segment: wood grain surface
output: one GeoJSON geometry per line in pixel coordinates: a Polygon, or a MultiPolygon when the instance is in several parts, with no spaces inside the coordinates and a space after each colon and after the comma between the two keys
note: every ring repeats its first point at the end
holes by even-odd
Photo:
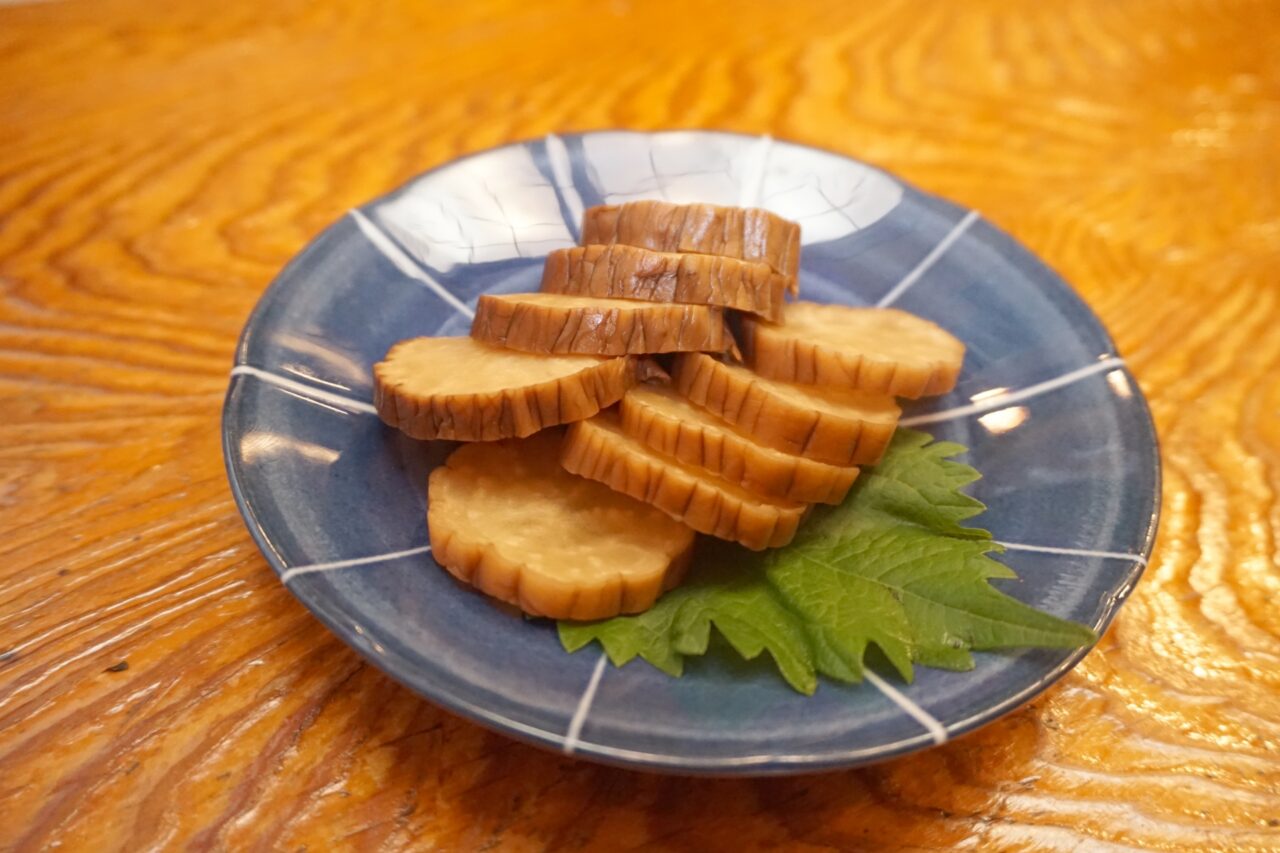
{"type": "Polygon", "coordinates": [[[1280,836],[1280,242],[1280,6],[1267,0],[766,2],[294,2],[104,0],[0,5],[0,849],[616,850],[1111,849],[1277,850],[1280,836]],[[525,747],[439,711],[364,664],[291,598],[256,551],[232,504],[219,451],[219,412],[237,332],[282,263],[342,212],[453,156],[521,137],[605,127],[710,127],[769,133],[854,154],[983,213],[1059,268],[1103,317],[1150,397],[1164,448],[1164,519],[1152,566],[1109,634],[1079,668],[1034,705],[948,746],[866,770],[778,780],[726,781],[665,778],[593,766],[525,747]]]}

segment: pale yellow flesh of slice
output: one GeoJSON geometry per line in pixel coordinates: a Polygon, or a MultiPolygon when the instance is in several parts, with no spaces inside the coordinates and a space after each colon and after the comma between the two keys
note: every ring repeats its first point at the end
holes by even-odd
{"type": "Polygon", "coordinates": [[[489,440],[530,435],[546,427],[587,418],[619,400],[626,389],[635,383],[637,368],[633,359],[582,355],[540,356],[488,345],[467,337],[414,338],[396,344],[374,368],[375,405],[383,421],[417,439],[489,440]]]}
{"type": "Polygon", "coordinates": [[[782,322],[787,278],[774,272],[766,265],[720,256],[665,252],[616,244],[576,247],[551,251],[546,261],[541,286],[542,292],[726,307],[757,314],[774,322],[782,322]]]}
{"type": "Polygon", "coordinates": [[[471,331],[472,336],[485,342],[533,353],[576,353],[612,355],[698,351],[721,352],[735,348],[721,309],[700,305],[673,304],[544,293],[480,296],[471,331]]]}
{"type": "Polygon", "coordinates": [[[894,309],[864,308],[797,302],[786,306],[785,325],[775,325],[750,317],[743,317],[743,346],[749,366],[762,375],[783,381],[853,388],[910,398],[946,393],[955,387],[966,351],[962,342],[935,324],[914,315],[894,309]]]}
{"type": "Polygon", "coordinates": [[[653,385],[637,385],[624,396],[620,409],[623,431],[663,454],[709,471],[769,500],[837,504],[844,500],[858,473],[857,467],[834,466],[760,445],[751,437],[669,389],[653,385]]]}
{"type": "Polygon", "coordinates": [[[832,465],[851,466],[876,463],[888,447],[901,411],[892,397],[845,388],[801,385],[766,379],[743,367],[701,354],[688,354],[677,357],[672,375],[674,388],[694,403],[733,425],[737,431],[762,445],[832,465]]]}
{"type": "Polygon", "coordinates": [[[626,434],[611,411],[592,419],[572,425],[566,436],[561,462],[568,471],[604,484],[617,491],[654,506],[700,532],[739,543],[754,550],[783,546],[792,540],[807,507],[793,502],[771,502],[711,473],[663,455],[626,434]]]}
{"type": "Polygon", "coordinates": [[[788,289],[795,295],[800,255],[800,227],[796,224],[759,208],[722,207],[708,204],[674,204],[652,199],[617,205],[605,205],[589,208],[584,213],[582,242],[587,245],[618,243],[662,251],[719,255],[768,265],[777,273],[788,277],[788,289]]]}
{"type": "Polygon", "coordinates": [[[561,619],[590,620],[647,610],[664,590],[677,584],[687,566],[695,533],[666,514],[590,480],[571,475],[560,466],[561,436],[557,429],[522,440],[464,445],[429,476],[428,521],[433,557],[454,576],[493,597],[515,605],[531,615],[561,619]]]}

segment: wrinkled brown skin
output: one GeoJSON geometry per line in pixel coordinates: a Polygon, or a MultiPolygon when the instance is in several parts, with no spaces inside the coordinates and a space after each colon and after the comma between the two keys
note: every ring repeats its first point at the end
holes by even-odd
{"type": "Polygon", "coordinates": [[[961,346],[957,355],[941,354],[925,363],[905,363],[858,352],[855,348],[843,351],[813,343],[800,332],[790,334],[786,326],[761,322],[743,315],[740,330],[745,361],[762,376],[789,382],[852,388],[912,399],[943,394],[953,390],[961,372],[964,350],[961,346]]]}
{"type": "Polygon", "coordinates": [[[757,502],[726,494],[715,486],[716,478],[712,475],[698,476],[676,462],[665,462],[654,457],[634,439],[622,432],[616,418],[605,413],[595,418],[573,424],[566,434],[561,459],[563,467],[572,473],[600,482],[619,492],[654,506],[699,532],[738,543],[757,551],[785,545],[791,541],[807,509],[803,504],[773,504],[762,498],[757,502]]]}
{"type": "Polygon", "coordinates": [[[542,292],[718,306],[756,314],[776,323],[783,322],[784,295],[790,284],[788,277],[775,273],[768,265],[715,255],[664,252],[614,243],[553,250],[546,260],[541,286],[542,292]]]}
{"type": "Polygon", "coordinates": [[[765,264],[788,279],[788,291],[797,294],[800,251],[800,229],[798,225],[761,209],[726,207],[704,204],[679,205],[666,202],[645,200],[618,205],[605,205],[589,208],[583,213],[583,245],[618,243],[661,251],[718,255],[765,264]]]}
{"type": "Polygon", "coordinates": [[[601,299],[598,307],[565,307],[539,303],[521,294],[485,295],[480,297],[471,331],[473,337],[486,342],[533,353],[576,353],[606,355],[737,350],[721,309],[704,306],[601,299]]]}
{"type": "MultiPolygon", "coordinates": [[[[558,464],[561,436],[554,429],[528,439],[462,446],[430,474],[428,527],[433,556],[451,575],[492,597],[515,606],[530,615],[557,619],[592,620],[648,610],[662,593],[678,585],[688,569],[695,540],[692,530],[670,521],[662,533],[649,538],[657,561],[654,572],[627,578],[616,572],[604,572],[588,581],[565,582],[542,573],[532,573],[527,565],[500,552],[489,539],[470,539],[460,532],[454,518],[458,505],[469,511],[486,497],[468,475],[468,466],[482,465],[501,476],[537,478],[548,482],[567,481],[553,491],[555,495],[587,485],[600,491],[602,501],[624,500],[596,485],[573,479],[558,464]]],[[[654,515],[654,509],[635,502],[636,513],[654,515]]],[[[501,537],[501,524],[494,526],[493,536],[501,537]]],[[[562,535],[564,531],[548,529],[548,534],[562,535]]]]}
{"type": "Polygon", "coordinates": [[[692,401],[732,424],[760,444],[836,466],[870,465],[880,460],[892,437],[897,423],[869,422],[854,418],[841,418],[832,413],[806,407],[772,393],[765,385],[730,372],[721,361],[702,354],[690,354],[677,358],[672,374],[673,387],[692,401]]]}
{"type": "MultiPolygon", "coordinates": [[[[387,382],[380,363],[374,367],[374,404],[382,421],[414,438],[426,440],[489,441],[506,438],[523,438],[548,427],[584,419],[617,402],[636,381],[640,367],[634,358],[615,358],[567,376],[532,385],[504,389],[496,392],[473,394],[423,395],[402,384],[387,382]]],[[[386,359],[393,358],[396,350],[393,346],[386,359]]]]}
{"type": "Polygon", "coordinates": [[[727,422],[718,430],[707,429],[703,424],[682,419],[677,413],[652,404],[647,396],[632,389],[623,398],[619,409],[623,429],[634,438],[664,454],[710,471],[770,500],[838,504],[844,499],[860,471],[857,467],[836,466],[799,456],[765,451],[749,437],[739,433],[727,422]]]}
{"type": "Polygon", "coordinates": [[[503,580],[519,573],[521,567],[477,543],[467,541],[456,535],[444,524],[428,521],[433,557],[450,575],[491,597],[516,607],[531,616],[579,621],[590,621],[609,618],[622,614],[635,614],[650,609],[661,594],[679,585],[687,573],[694,550],[691,544],[673,558],[661,584],[656,586],[616,585],[610,590],[588,591],[573,600],[568,608],[557,609],[530,595],[527,590],[511,588],[503,580]]]}

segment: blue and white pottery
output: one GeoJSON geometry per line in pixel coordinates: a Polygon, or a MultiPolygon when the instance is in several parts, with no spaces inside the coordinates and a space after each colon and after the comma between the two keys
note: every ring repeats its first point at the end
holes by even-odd
{"type": "Polygon", "coordinates": [[[884,671],[855,686],[825,681],[811,698],[794,693],[764,660],[746,664],[721,654],[690,661],[684,678],[672,679],[640,660],[614,669],[595,646],[571,655],[562,650],[552,622],[523,619],[457,583],[431,559],[425,520],[426,475],[450,448],[408,439],[380,423],[372,407],[371,368],[397,340],[414,336],[465,334],[480,293],[536,290],[547,251],[575,244],[584,207],[644,198],[764,207],[803,226],[802,293],[811,300],[863,305],[894,305],[936,321],[964,340],[969,354],[954,392],[907,407],[904,421],[971,448],[965,459],[985,475],[971,490],[990,509],[972,522],[992,531],[1021,580],[996,583],[1026,603],[1104,630],[1135,583],[1150,553],[1158,514],[1159,464],[1153,425],[1141,392],[1098,320],[1058,275],[978,214],[917,190],[884,172],[840,155],[774,139],[704,131],[654,133],[600,132],[548,137],[485,151],[440,167],[333,223],[284,269],[262,297],[243,331],[225,403],[222,440],[233,493],[250,531],[283,584],[335,633],[386,673],[439,705],[524,741],[591,759],[640,768],[723,775],[802,772],[871,763],[937,744],[991,721],[1033,698],[1078,663],[1088,649],[980,653],[970,674],[921,669],[911,685],[884,671]]]}

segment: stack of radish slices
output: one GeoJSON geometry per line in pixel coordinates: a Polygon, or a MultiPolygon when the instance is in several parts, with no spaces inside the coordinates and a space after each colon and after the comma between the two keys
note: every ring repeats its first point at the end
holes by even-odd
{"type": "Polygon", "coordinates": [[[762,210],[646,201],[591,208],[584,214],[584,246],[554,251],[547,259],[540,293],[480,296],[470,336],[402,340],[375,368],[375,403],[383,420],[414,438],[468,441],[430,476],[428,521],[434,557],[456,577],[534,616],[587,620],[643,611],[683,576],[697,531],[760,550],[790,543],[810,504],[842,502],[862,466],[877,462],[893,435],[900,412],[894,398],[942,394],[954,387],[965,354],[962,343],[935,324],[898,310],[845,307],[784,300],[798,293],[799,226],[762,210]]]}

